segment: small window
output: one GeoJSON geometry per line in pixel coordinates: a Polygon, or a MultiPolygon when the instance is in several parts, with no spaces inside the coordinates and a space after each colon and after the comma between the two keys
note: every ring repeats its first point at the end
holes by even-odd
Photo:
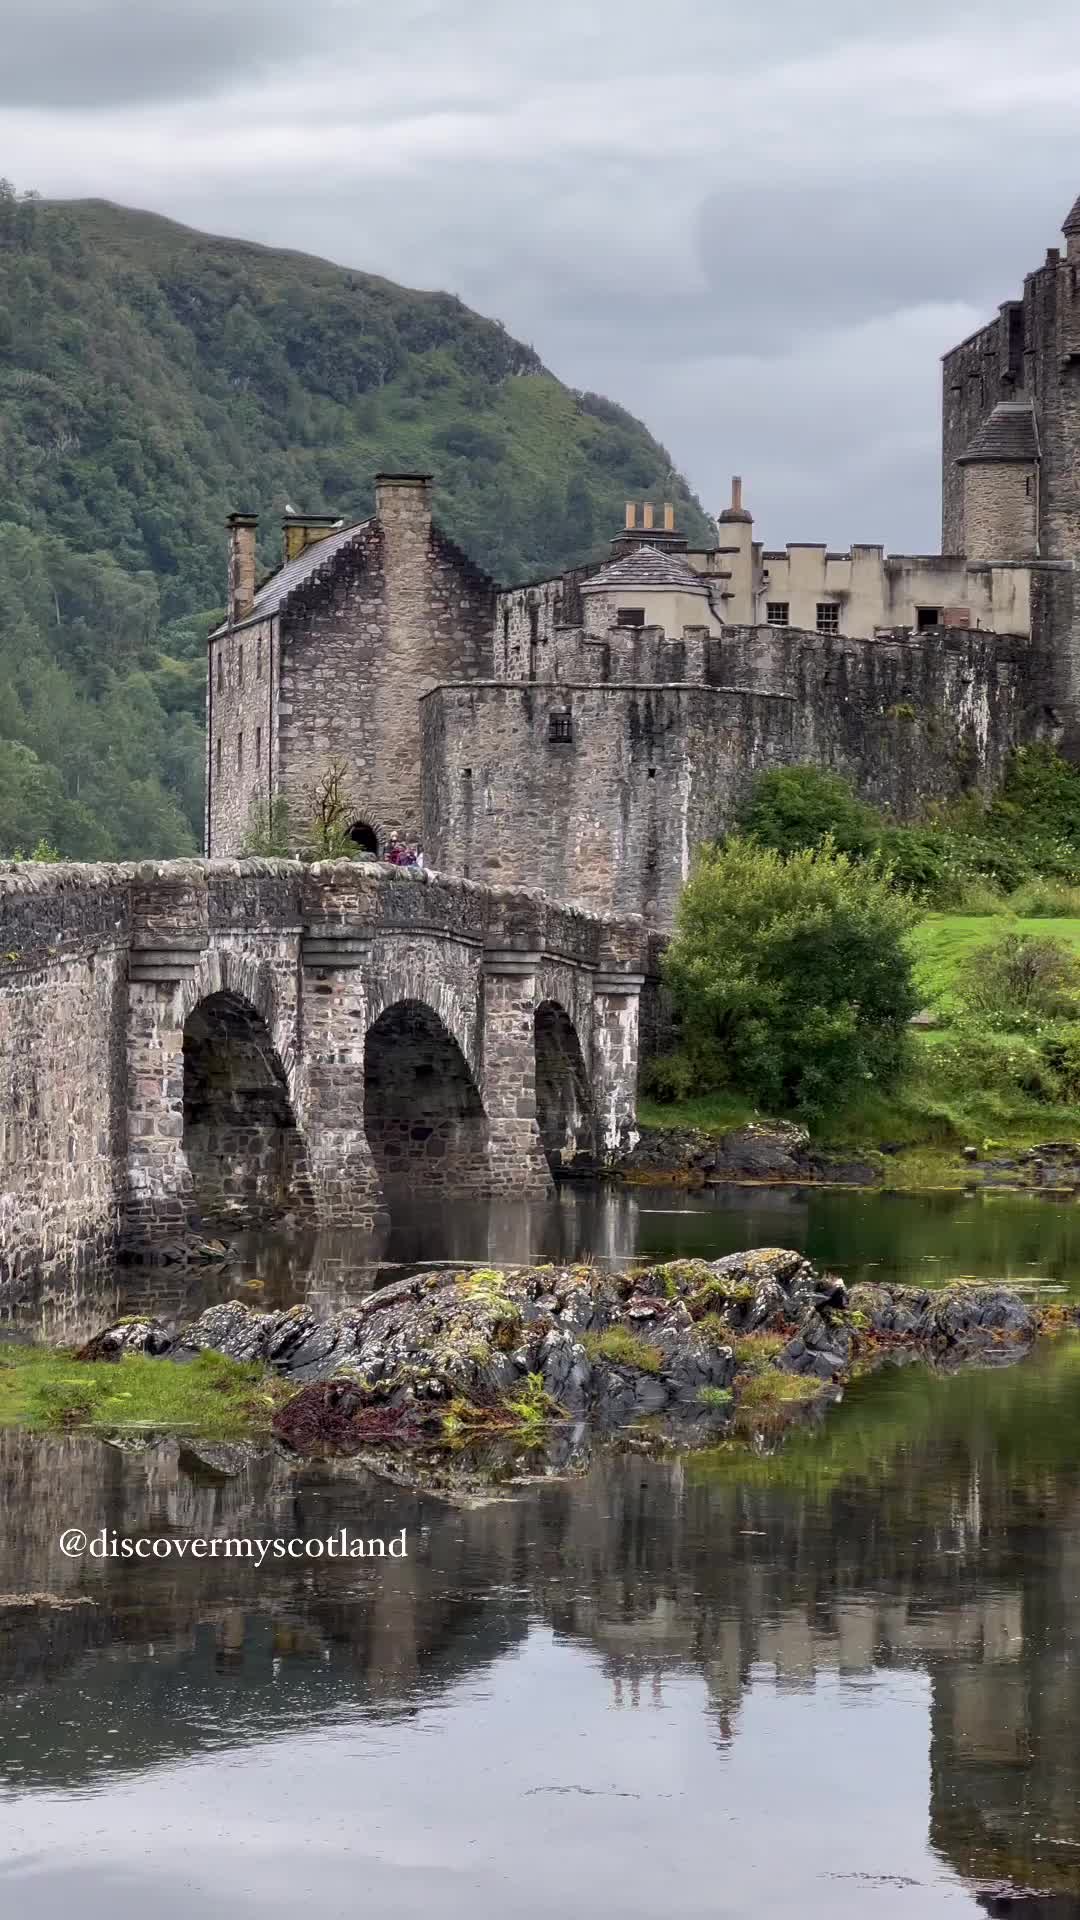
{"type": "Polygon", "coordinates": [[[238,686],[242,688],[244,679],[244,644],[242,640],[238,642],[238,686]]]}
{"type": "Polygon", "coordinates": [[[218,692],[223,694],[225,690],[224,657],[224,649],[219,643],[217,659],[217,688],[218,692]]]}
{"type": "Polygon", "coordinates": [[[463,779],[471,779],[473,771],[471,767],[465,767],[463,770],[463,779]]]}
{"type": "Polygon", "coordinates": [[[640,628],[645,627],[645,609],[641,607],[617,608],[615,623],[617,627],[640,628]]]}
{"type": "Polygon", "coordinates": [[[937,607],[929,607],[921,606],[916,609],[916,629],[921,631],[933,628],[941,624],[941,609],[937,607]]]}
{"type": "Polygon", "coordinates": [[[261,763],[261,751],[262,731],[261,726],[257,726],[255,730],[255,762],[258,767],[261,763]]]}
{"type": "Polygon", "coordinates": [[[649,767],[647,770],[647,778],[650,780],[654,780],[656,776],[656,767],[649,767]]]}
{"type": "Polygon", "coordinates": [[[767,602],[766,613],[766,623],[771,626],[780,627],[786,627],[789,623],[789,602],[767,602]]]}
{"type": "Polygon", "coordinates": [[[571,742],[573,738],[572,715],[570,709],[554,710],[549,714],[549,741],[560,743],[571,742]]]}
{"type": "Polygon", "coordinates": [[[1028,498],[1032,497],[1033,487],[1032,475],[1028,475],[1025,479],[1025,493],[1028,498]]]}
{"type": "Polygon", "coordinates": [[[817,603],[816,610],[816,631],[821,634],[839,634],[839,605],[835,603],[817,603]]]}
{"type": "Polygon", "coordinates": [[[509,638],[510,612],[508,605],[504,604],[502,612],[503,641],[507,642],[509,638]]]}
{"type": "Polygon", "coordinates": [[[236,768],[238,773],[243,772],[243,734],[242,731],[237,734],[236,741],[236,768]]]}
{"type": "Polygon", "coordinates": [[[539,637],[539,607],[533,602],[528,608],[529,634],[530,643],[536,644],[539,637]]]}
{"type": "Polygon", "coordinates": [[[220,779],[222,772],[222,739],[219,734],[216,744],[216,773],[220,779]]]}
{"type": "Polygon", "coordinates": [[[263,671],[262,644],[262,636],[260,632],[256,636],[256,677],[261,680],[263,671]]]}

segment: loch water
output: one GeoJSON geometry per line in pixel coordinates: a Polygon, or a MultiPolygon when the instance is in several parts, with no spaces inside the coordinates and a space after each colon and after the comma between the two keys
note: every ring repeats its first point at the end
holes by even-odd
{"type": "MultiPolygon", "coordinates": [[[[579,1910],[631,1920],[845,1916],[1080,1915],[1080,1341],[1064,1336],[1017,1364],[946,1375],[906,1364],[854,1384],[824,1421],[769,1453],[726,1449],[673,1460],[599,1448],[580,1471],[453,1504],[345,1463],[294,1465],[271,1452],[244,1461],[190,1438],[112,1444],[93,1435],[0,1432],[0,1911],[32,1920],[265,1919],[295,1914],[526,1920],[579,1910]],[[65,1559],[58,1535],[74,1527],[125,1536],[388,1537],[406,1528],[408,1557],[357,1562],[65,1559]]],[[[232,1293],[268,1304],[309,1297],[331,1305],[418,1261],[660,1257],[790,1243],[847,1278],[1002,1277],[1054,1299],[1080,1279],[1080,1207],[1016,1195],[897,1197],[863,1193],[566,1189],[548,1209],[418,1209],[376,1248],[338,1240],[252,1239],[229,1274],[131,1270],[10,1314],[8,1337],[67,1336],[134,1305],[192,1306],[232,1293]]]]}

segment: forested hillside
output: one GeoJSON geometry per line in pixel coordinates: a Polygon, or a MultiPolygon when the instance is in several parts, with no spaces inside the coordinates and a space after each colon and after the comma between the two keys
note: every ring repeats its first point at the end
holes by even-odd
{"type": "Polygon", "coordinates": [[[72,858],[104,858],[192,852],[201,840],[203,638],[222,602],[225,513],[237,507],[263,516],[260,557],[267,570],[278,562],[282,506],[356,517],[371,509],[376,470],[428,468],[437,475],[439,522],[498,578],[525,576],[602,551],[628,496],[673,497],[690,538],[707,537],[707,523],[662,448],[619,406],[559,384],[530,349],[447,294],[416,292],[305,256],[202,235],[161,218],[96,202],[44,203],[0,184],[0,856],[47,839],[72,858]]]}

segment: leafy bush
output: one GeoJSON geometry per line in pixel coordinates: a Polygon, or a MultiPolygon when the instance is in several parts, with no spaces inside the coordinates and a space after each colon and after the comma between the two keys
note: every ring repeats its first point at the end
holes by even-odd
{"type": "Polygon", "coordinates": [[[1072,1021],[1061,1025],[1043,1035],[1041,1042],[1041,1051],[1047,1067],[1055,1082],[1058,1098],[1072,1104],[1080,1103],[1080,1022],[1072,1021]]]}
{"type": "Polygon", "coordinates": [[[722,848],[703,852],[680,899],[675,934],[663,963],[681,1027],[682,1055],[696,1064],[697,1092],[727,1085],[750,1094],[765,1110],[822,1113],[867,1081],[885,1088],[896,1080],[905,1061],[908,1023],[918,1006],[905,939],[914,915],[910,905],[871,864],[857,864],[828,845],[788,856],[737,838],[722,848]]]}
{"type": "Polygon", "coordinates": [[[957,982],[961,1003],[971,1010],[1015,1023],[1017,1019],[1040,1020],[1068,1017],[1080,1002],[1080,963],[1065,942],[1050,937],[1008,933],[974,950],[962,963],[957,982]]]}
{"type": "Polygon", "coordinates": [[[771,769],[758,775],[738,818],[742,835],[784,854],[822,845],[828,838],[837,850],[863,858],[875,849],[881,819],[857,797],[849,783],[840,776],[808,764],[771,769]]]}

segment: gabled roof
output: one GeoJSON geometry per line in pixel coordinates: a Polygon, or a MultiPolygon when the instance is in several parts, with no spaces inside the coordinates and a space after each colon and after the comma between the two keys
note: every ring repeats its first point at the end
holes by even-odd
{"type": "MultiPolygon", "coordinates": [[[[346,526],[332,532],[308,547],[293,560],[284,564],[268,577],[256,593],[250,610],[239,624],[268,617],[278,612],[296,589],[305,584],[323,567],[334,560],[340,552],[367,530],[371,523],[367,520],[346,526]]],[[[214,630],[215,635],[228,630],[227,620],[214,630]]]]}
{"type": "Polygon", "coordinates": [[[959,464],[982,462],[1014,462],[1031,464],[1039,458],[1038,436],[1033,409],[1030,403],[1002,402],[996,406],[959,459],[959,464]]]}
{"type": "Polygon", "coordinates": [[[608,564],[580,583],[582,594],[596,590],[647,589],[673,589],[684,592],[707,593],[703,580],[681,555],[649,545],[641,545],[608,564]]]}
{"type": "Polygon", "coordinates": [[[1080,197],[1078,197],[1064,223],[1062,230],[1063,234],[1067,236],[1080,233],[1080,197]]]}

